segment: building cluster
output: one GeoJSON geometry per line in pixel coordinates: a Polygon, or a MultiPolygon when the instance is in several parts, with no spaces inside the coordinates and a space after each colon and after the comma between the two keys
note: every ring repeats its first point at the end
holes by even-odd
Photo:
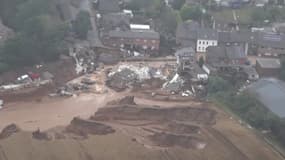
{"type": "Polygon", "coordinates": [[[178,25],[176,36],[176,42],[181,48],[192,47],[196,52],[195,57],[197,62],[201,56],[206,63],[206,65],[213,69],[218,70],[229,68],[238,68],[248,74],[249,79],[256,79],[260,77],[277,76],[281,67],[280,58],[285,55],[285,34],[276,32],[260,31],[221,31],[214,29],[200,27],[198,23],[191,21],[193,22],[185,22],[178,25]]]}
{"type": "Polygon", "coordinates": [[[100,37],[102,41],[105,46],[111,47],[119,49],[125,49],[133,51],[138,51],[141,53],[147,53],[149,54],[158,53],[160,44],[160,36],[158,32],[156,32],[150,24],[141,24],[135,23],[133,19],[134,15],[132,11],[124,9],[121,1],[115,0],[97,0],[95,6],[99,12],[96,17],[99,24],[100,30],[100,37]]]}

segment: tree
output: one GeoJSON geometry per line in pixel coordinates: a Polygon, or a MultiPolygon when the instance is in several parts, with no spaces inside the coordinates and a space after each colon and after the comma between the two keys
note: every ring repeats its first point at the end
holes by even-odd
{"type": "Polygon", "coordinates": [[[204,58],[202,57],[200,57],[198,63],[200,67],[203,67],[204,63],[204,58]]]}
{"type": "Polygon", "coordinates": [[[91,27],[90,17],[89,13],[85,11],[80,11],[77,16],[74,22],[73,23],[73,29],[77,36],[81,39],[87,39],[87,34],[90,29],[92,26],[91,27]]]}
{"type": "Polygon", "coordinates": [[[216,76],[211,76],[209,79],[208,86],[207,84],[208,89],[208,93],[211,94],[215,94],[219,92],[226,92],[230,90],[231,88],[231,86],[229,82],[220,77],[216,76]]]}
{"type": "Polygon", "coordinates": [[[180,10],[185,3],[185,0],[174,0],[172,4],[173,9],[178,10],[180,10]]]}
{"type": "MultiPolygon", "coordinates": [[[[59,55],[65,47],[63,42],[67,31],[68,25],[56,19],[50,11],[52,5],[49,3],[53,1],[37,0],[28,0],[18,5],[17,9],[15,13],[14,26],[16,33],[14,37],[6,41],[1,48],[0,53],[0,63],[5,64],[9,64],[9,67],[16,67],[28,65],[32,65],[44,61],[49,61],[57,59],[59,55]]],[[[4,68],[6,68],[4,64],[4,68]]]]}
{"type": "Polygon", "coordinates": [[[180,15],[183,21],[189,20],[189,19],[197,21],[200,21],[203,15],[202,8],[198,5],[191,6],[185,5],[181,8],[180,13],[180,15]]]}
{"type": "Polygon", "coordinates": [[[281,61],[281,68],[279,76],[280,79],[285,81],[285,58],[282,58],[281,61]]]}
{"type": "Polygon", "coordinates": [[[261,23],[263,23],[267,16],[265,11],[264,10],[260,8],[255,8],[257,9],[253,9],[251,15],[251,17],[252,21],[253,21],[260,24],[261,23]]]}
{"type": "Polygon", "coordinates": [[[174,34],[176,30],[177,24],[178,23],[177,20],[177,16],[174,10],[168,7],[164,7],[162,10],[162,12],[160,14],[160,19],[159,19],[161,22],[161,26],[162,30],[166,33],[169,33],[174,34]]]}

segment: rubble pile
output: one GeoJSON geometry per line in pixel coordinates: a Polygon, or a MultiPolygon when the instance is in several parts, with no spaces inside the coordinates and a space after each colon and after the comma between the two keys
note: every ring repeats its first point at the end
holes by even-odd
{"type": "Polygon", "coordinates": [[[120,65],[119,67],[111,71],[108,75],[107,85],[111,88],[118,92],[123,91],[128,88],[132,88],[135,84],[143,84],[145,81],[155,79],[159,79],[166,80],[167,78],[160,69],[150,67],[141,65],[140,66],[128,65],[120,65]]]}
{"type": "Polygon", "coordinates": [[[176,73],[173,78],[169,81],[165,82],[163,85],[163,89],[164,89],[173,93],[177,93],[181,91],[183,88],[184,84],[184,80],[176,73]]]}

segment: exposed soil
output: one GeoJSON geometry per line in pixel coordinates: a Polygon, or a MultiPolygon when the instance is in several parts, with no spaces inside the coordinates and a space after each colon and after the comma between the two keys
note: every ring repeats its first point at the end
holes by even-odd
{"type": "Polygon", "coordinates": [[[72,133],[83,137],[87,137],[89,135],[87,134],[98,135],[104,135],[114,133],[115,131],[113,128],[107,125],[100,123],[98,123],[94,121],[88,120],[84,120],[76,117],[72,120],[70,125],[66,127],[66,132],[72,133]]]}
{"type": "Polygon", "coordinates": [[[121,99],[108,102],[107,105],[136,105],[135,101],[134,100],[134,96],[127,96],[125,97],[124,97],[121,99]]]}
{"type": "Polygon", "coordinates": [[[33,132],[32,131],[32,136],[34,139],[41,140],[46,140],[47,141],[52,140],[52,137],[47,134],[49,133],[45,132],[41,132],[39,129],[37,130],[33,132]]]}
{"type": "Polygon", "coordinates": [[[143,108],[136,106],[132,106],[127,105],[123,106],[117,107],[102,108],[97,112],[96,112],[95,116],[94,116],[90,118],[94,120],[107,121],[116,120],[147,121],[170,122],[170,121],[189,122],[194,122],[198,124],[210,125],[215,124],[215,119],[216,111],[210,109],[204,108],[181,107],[163,108],[155,108],[147,107],[143,108]]]}
{"type": "Polygon", "coordinates": [[[155,144],[156,145],[160,147],[173,147],[177,146],[185,148],[199,149],[203,149],[206,145],[207,144],[198,138],[191,136],[178,135],[163,133],[156,133],[153,135],[149,136],[150,140],[152,140],[155,144]]]}
{"type": "Polygon", "coordinates": [[[180,134],[197,134],[199,132],[200,128],[199,126],[188,124],[178,123],[172,122],[174,123],[171,123],[166,126],[164,131],[173,132],[171,133],[180,134]]]}
{"type": "Polygon", "coordinates": [[[0,139],[4,139],[9,137],[13,134],[21,131],[21,129],[15,124],[11,124],[7,126],[2,130],[2,132],[0,134],[0,139]]]}

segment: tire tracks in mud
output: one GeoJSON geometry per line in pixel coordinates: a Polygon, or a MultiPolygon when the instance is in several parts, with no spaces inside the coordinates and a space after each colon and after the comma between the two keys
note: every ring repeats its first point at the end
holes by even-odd
{"type": "Polygon", "coordinates": [[[8,158],[4,150],[3,149],[3,148],[0,144],[0,160],[8,160],[8,158]]]}
{"type": "Polygon", "coordinates": [[[228,148],[228,150],[232,152],[232,153],[235,157],[235,159],[240,160],[250,160],[247,156],[225,136],[219,131],[211,127],[210,127],[206,129],[208,130],[208,132],[213,136],[221,143],[228,148]]]}

